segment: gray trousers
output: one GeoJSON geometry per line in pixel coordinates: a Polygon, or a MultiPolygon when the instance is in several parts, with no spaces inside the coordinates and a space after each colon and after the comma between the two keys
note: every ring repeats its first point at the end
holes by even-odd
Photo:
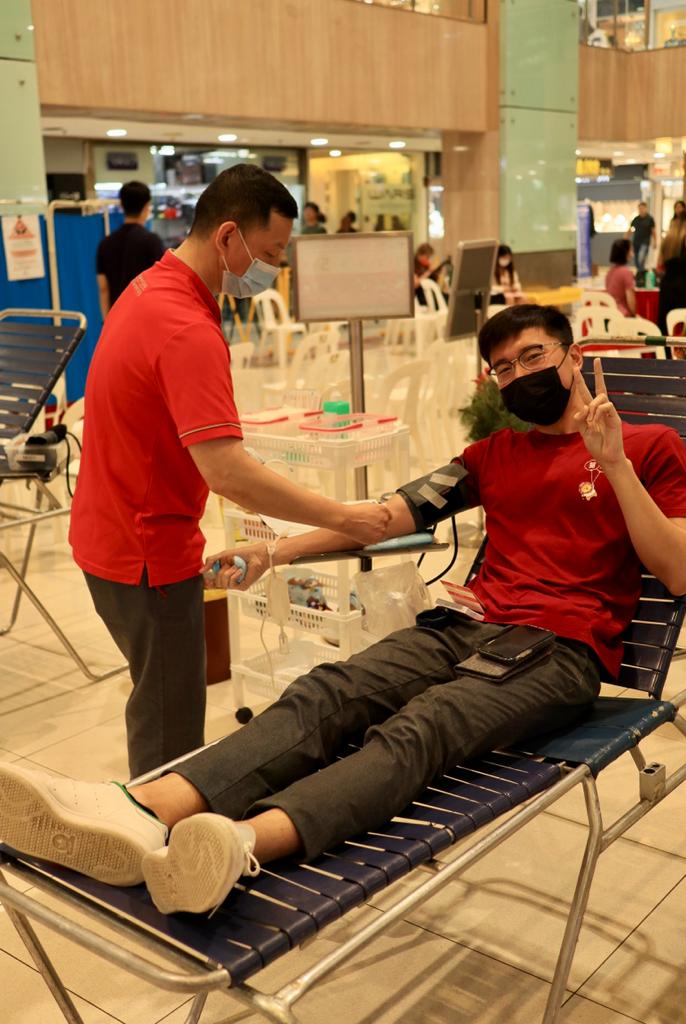
{"type": "Polygon", "coordinates": [[[160,587],[149,587],[145,570],[140,585],[121,584],[84,573],[96,610],[129,665],[133,689],[126,706],[126,720],[129,769],[133,778],[203,745],[206,699],[206,658],[204,624],[203,581],[200,575],[180,582],[160,587]]]}
{"type": "Polygon", "coordinates": [[[358,832],[374,829],[405,807],[437,773],[495,747],[511,745],[528,736],[572,723],[599,691],[599,667],[594,655],[583,643],[558,639],[549,658],[521,671],[502,684],[461,675],[455,664],[469,656],[482,641],[497,634],[504,627],[480,623],[437,610],[420,615],[417,626],[397,632],[347,661],[321,665],[290,685],[279,700],[238,732],[209,747],[174,768],[201,792],[212,811],[239,820],[271,808],[280,808],[290,817],[300,836],[308,860],[358,832]],[[360,750],[341,758],[344,749],[350,742],[363,744],[360,750]]]}

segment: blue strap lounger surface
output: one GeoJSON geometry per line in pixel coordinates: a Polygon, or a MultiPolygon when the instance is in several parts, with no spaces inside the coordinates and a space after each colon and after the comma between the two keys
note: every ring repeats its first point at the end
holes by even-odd
{"type": "Polygon", "coordinates": [[[26,580],[36,529],[40,522],[69,515],[69,509],[62,506],[46,485],[58,472],[10,467],[4,445],[19,434],[28,433],[34,428],[46,404],[64,373],[69,362],[85,334],[87,322],[83,313],[56,309],[44,310],[11,308],[0,311],[0,484],[26,480],[35,490],[34,508],[14,505],[0,500],[0,533],[28,526],[23,555],[18,567],[0,550],[0,568],[6,570],[17,586],[9,619],[0,629],[0,636],[7,635],[16,623],[22,596],[26,596],[50,627],[69,655],[89,680],[99,681],[122,671],[122,667],[100,674],[91,671],[26,580]]]}
{"type": "MultiPolygon", "coordinates": [[[[686,610],[685,599],[672,597],[654,577],[645,574],[636,616],[625,634],[625,655],[618,684],[637,690],[637,698],[598,698],[581,724],[563,732],[529,741],[525,752],[499,751],[458,767],[437,779],[395,818],[373,832],[355,836],[306,866],[291,860],[267,865],[259,876],[236,888],[213,918],[182,914],[163,916],[153,906],[144,888],[115,889],[0,846],[0,860],[21,878],[57,897],[64,910],[85,908],[99,925],[108,924],[108,938],[84,928],[62,913],[7,885],[0,872],[0,898],[70,1024],[82,1021],[27,918],[33,918],[136,975],[166,989],[196,993],[185,1021],[198,1024],[209,990],[229,990],[267,1020],[296,1024],[294,1004],[315,984],[395,923],[577,786],[583,787],[589,828],[587,842],[569,911],[543,1022],[556,1023],[599,855],[686,779],[686,761],[667,778],[664,765],[647,764],[638,744],[665,722],[673,722],[686,738],[686,721],[678,712],[686,700],[686,690],[669,701],[660,699],[686,610]],[[432,869],[428,878],[333,951],[270,996],[260,992],[248,981],[268,964],[317,934],[323,928],[422,865],[432,869]],[[638,769],[638,801],[609,826],[604,826],[595,779],[601,770],[629,751],[638,769]],[[474,840],[444,864],[436,859],[458,841],[474,833],[474,840]],[[117,944],[120,936],[135,937],[143,952],[131,952],[117,944]],[[165,957],[168,967],[151,962],[144,951],[165,957]],[[479,828],[490,825],[486,838],[479,838],[479,828]]],[[[657,409],[657,419],[667,419],[686,439],[686,364],[677,361],[612,359],[604,367],[609,393],[626,418],[644,422],[657,409]]]]}

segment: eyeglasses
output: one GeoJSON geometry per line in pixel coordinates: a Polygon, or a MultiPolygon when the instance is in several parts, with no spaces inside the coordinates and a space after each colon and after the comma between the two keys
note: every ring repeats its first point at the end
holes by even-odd
{"type": "Polygon", "coordinates": [[[562,342],[557,341],[528,347],[521,352],[519,356],[512,360],[499,360],[495,366],[489,368],[488,372],[490,376],[495,378],[500,386],[504,386],[512,381],[515,376],[515,368],[518,363],[525,371],[531,371],[542,368],[546,364],[549,351],[562,346],[562,342]]]}

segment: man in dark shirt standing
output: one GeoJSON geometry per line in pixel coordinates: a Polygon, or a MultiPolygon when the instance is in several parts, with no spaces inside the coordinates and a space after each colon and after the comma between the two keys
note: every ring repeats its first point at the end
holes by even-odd
{"type": "Polygon", "coordinates": [[[125,218],[122,226],[104,239],[98,247],[96,266],[101,311],[104,318],[121,293],[132,280],[162,257],[164,250],[162,242],[158,236],[144,227],[151,211],[151,193],[147,185],[141,182],[133,181],[122,185],[119,195],[125,218]]]}
{"type": "Polygon", "coordinates": [[[651,244],[656,245],[656,228],[654,219],[648,212],[648,205],[641,201],[638,205],[638,215],[632,220],[629,230],[626,234],[626,238],[631,238],[634,251],[636,270],[636,283],[637,287],[643,287],[645,282],[645,265],[651,244]]]}

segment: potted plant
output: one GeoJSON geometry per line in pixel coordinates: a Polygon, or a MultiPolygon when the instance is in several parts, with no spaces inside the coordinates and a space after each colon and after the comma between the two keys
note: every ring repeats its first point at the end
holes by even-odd
{"type": "Polygon", "coordinates": [[[466,429],[468,440],[474,442],[487,437],[492,433],[506,427],[519,431],[527,431],[529,426],[505,408],[496,381],[484,371],[476,380],[476,387],[467,403],[459,409],[459,419],[466,429]]]}

